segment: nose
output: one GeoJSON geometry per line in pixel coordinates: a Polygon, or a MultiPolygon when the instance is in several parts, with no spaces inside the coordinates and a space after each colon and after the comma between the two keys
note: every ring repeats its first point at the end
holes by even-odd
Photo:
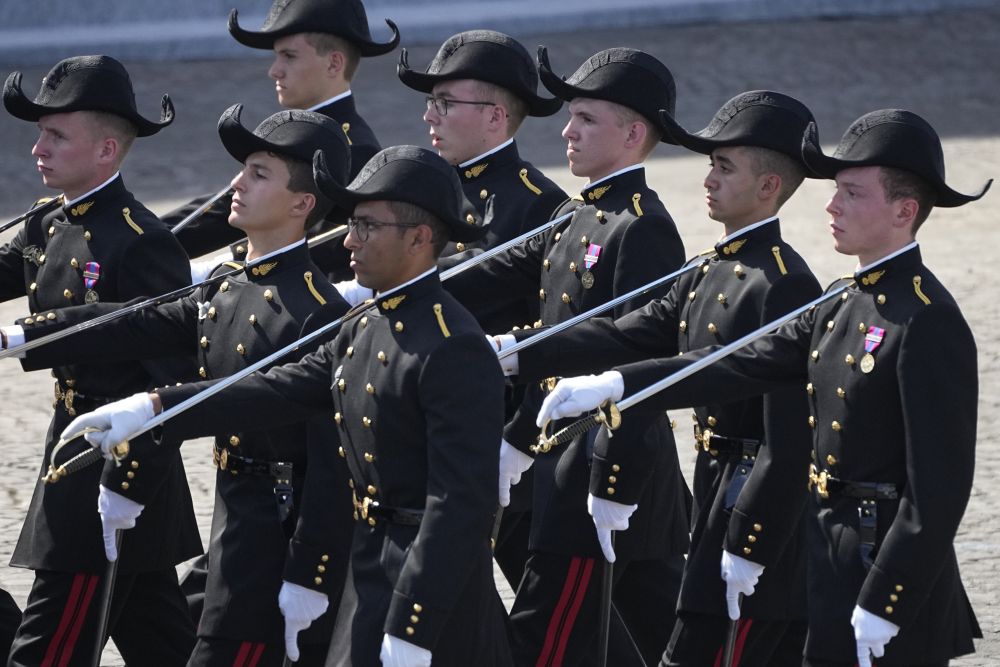
{"type": "Polygon", "coordinates": [[[706,190],[715,190],[718,185],[718,181],[714,167],[709,170],[703,182],[703,185],[706,190]]]}
{"type": "Polygon", "coordinates": [[[268,76],[275,80],[282,78],[283,74],[279,60],[276,56],[268,71],[268,76]]]}
{"type": "Polygon", "coordinates": [[[831,197],[826,206],[825,209],[831,216],[838,216],[841,212],[839,200],[839,193],[835,193],[831,197]]]}
{"type": "Polygon", "coordinates": [[[562,130],[561,135],[564,139],[570,140],[576,137],[576,133],[574,125],[571,119],[562,130]]]}
{"type": "Polygon", "coordinates": [[[31,152],[32,156],[39,157],[44,157],[48,155],[48,151],[46,145],[42,136],[39,136],[33,147],[31,152]]]}
{"type": "Polygon", "coordinates": [[[243,180],[246,170],[245,168],[239,172],[235,175],[231,181],[230,186],[233,190],[242,191],[244,190],[243,184],[243,180]]]}
{"type": "Polygon", "coordinates": [[[344,237],[343,246],[347,249],[353,251],[359,248],[363,244],[357,237],[356,228],[349,227],[348,234],[344,237]]]}
{"type": "Polygon", "coordinates": [[[424,121],[431,125],[435,125],[440,123],[440,117],[437,113],[435,108],[433,104],[429,104],[426,109],[422,117],[424,121]]]}

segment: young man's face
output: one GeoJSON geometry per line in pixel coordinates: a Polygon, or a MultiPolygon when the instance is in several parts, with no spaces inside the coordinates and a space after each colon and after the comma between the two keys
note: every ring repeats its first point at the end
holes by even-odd
{"type": "MultiPolygon", "coordinates": [[[[486,151],[486,128],[489,123],[492,107],[487,105],[473,104],[449,104],[446,116],[440,115],[432,106],[425,111],[423,118],[428,124],[433,148],[446,160],[451,164],[456,165],[474,158],[486,151]]],[[[474,80],[463,79],[442,82],[435,85],[432,91],[432,96],[453,100],[476,102],[488,102],[493,100],[482,99],[478,86],[474,80]]]]}
{"type": "Polygon", "coordinates": [[[835,249],[842,254],[858,256],[863,264],[876,260],[895,249],[894,221],[898,219],[899,208],[902,201],[888,202],[880,180],[881,168],[876,166],[844,169],[836,174],[836,190],[825,209],[831,215],[830,224],[835,249]]]}
{"type": "Polygon", "coordinates": [[[234,190],[229,218],[229,224],[249,234],[258,231],[265,231],[275,229],[288,219],[289,213],[301,197],[301,193],[294,193],[288,189],[289,173],[287,166],[280,158],[263,151],[251,154],[247,159],[243,168],[231,183],[234,190]]]}
{"type": "Polygon", "coordinates": [[[576,176],[589,178],[595,180],[617,171],[625,150],[625,143],[630,131],[629,124],[623,123],[616,110],[617,105],[607,101],[588,98],[575,98],[569,105],[570,118],[561,135],[567,140],[567,156],[571,172],[576,176]]]}
{"type": "MultiPolygon", "coordinates": [[[[361,242],[356,231],[352,229],[344,240],[344,245],[350,252],[350,267],[355,272],[359,285],[378,291],[384,291],[405,282],[412,259],[406,248],[412,245],[413,228],[374,225],[368,231],[368,238],[361,242]]],[[[358,203],[354,211],[353,217],[360,221],[394,223],[408,221],[398,219],[384,200],[358,203]]]]}
{"type": "Polygon", "coordinates": [[[751,155],[741,147],[715,148],[710,157],[710,170],[704,181],[708,214],[711,219],[722,222],[729,227],[741,227],[768,217],[761,212],[761,202],[758,195],[763,177],[755,175],[751,155]]]}
{"type": "Polygon", "coordinates": [[[327,99],[326,93],[329,70],[329,57],[319,55],[303,34],[299,33],[279,38],[274,45],[274,60],[267,73],[274,81],[279,104],[286,108],[307,109],[327,99]]]}
{"type": "Polygon", "coordinates": [[[94,172],[106,147],[97,122],[85,112],[71,112],[44,116],[38,121],[39,137],[32,150],[32,155],[36,157],[36,165],[47,187],[63,191],[71,199],[90,191],[94,176],[94,172]]]}

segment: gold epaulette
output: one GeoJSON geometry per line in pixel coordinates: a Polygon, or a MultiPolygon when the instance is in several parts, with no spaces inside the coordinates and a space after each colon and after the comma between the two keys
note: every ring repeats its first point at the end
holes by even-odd
{"type": "Polygon", "coordinates": [[[138,235],[142,235],[144,232],[142,228],[137,224],[134,221],[131,217],[130,212],[130,208],[126,207],[122,209],[122,213],[125,221],[138,235]]]}
{"type": "Polygon", "coordinates": [[[919,275],[913,276],[913,283],[914,291],[917,297],[926,305],[930,305],[931,301],[923,292],[921,288],[922,277],[919,275]]]}
{"type": "Polygon", "coordinates": [[[774,256],[778,266],[779,270],[782,275],[787,275],[788,271],[782,259],[779,246],[772,246],[771,251],[774,256]]]}
{"type": "Polygon", "coordinates": [[[536,195],[540,195],[542,192],[538,187],[531,183],[531,182],[528,178],[528,171],[525,167],[519,170],[519,176],[523,184],[532,192],[536,195]]]}
{"type": "Polygon", "coordinates": [[[222,264],[233,269],[243,269],[244,265],[238,262],[234,261],[226,261],[222,264]]]}
{"type": "Polygon", "coordinates": [[[433,304],[433,310],[437,319],[438,324],[445,338],[450,337],[450,332],[445,322],[443,317],[442,308],[441,304],[433,304]]]}
{"type": "Polygon", "coordinates": [[[643,212],[640,206],[639,202],[641,198],[641,193],[635,193],[632,197],[632,202],[637,216],[643,216],[643,212]]]}
{"type": "Polygon", "coordinates": [[[325,305],[326,301],[313,284],[313,273],[310,271],[306,271],[303,277],[310,292],[321,305],[325,305]]]}
{"type": "Polygon", "coordinates": [[[581,195],[583,194],[578,194],[574,195],[570,198],[571,200],[580,201],[582,202],[585,201],[583,196],[581,195]]]}
{"type": "MultiPolygon", "coordinates": [[[[38,199],[33,203],[31,209],[38,206],[50,202],[57,197],[50,197],[46,196],[38,199]]],[[[61,197],[61,195],[58,196],[61,197]]]]}
{"type": "Polygon", "coordinates": [[[341,126],[347,140],[349,146],[353,145],[351,140],[349,136],[350,124],[351,123],[345,122],[341,126]]]}

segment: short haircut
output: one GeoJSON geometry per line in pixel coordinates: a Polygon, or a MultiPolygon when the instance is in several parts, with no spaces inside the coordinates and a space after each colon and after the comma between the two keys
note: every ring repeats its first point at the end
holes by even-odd
{"type": "Polygon", "coordinates": [[[629,107],[616,103],[612,102],[620,127],[631,124],[635,122],[642,122],[646,127],[647,131],[646,138],[641,148],[641,158],[644,160],[650,154],[660,141],[662,137],[662,131],[644,115],[629,107]]]}
{"type": "Polygon", "coordinates": [[[902,199],[914,199],[918,205],[918,210],[914,220],[912,231],[914,235],[929,215],[936,202],[936,193],[925,180],[912,172],[896,168],[881,166],[879,180],[883,188],[887,202],[893,202],[902,199]]]}
{"type": "Polygon", "coordinates": [[[114,138],[117,142],[119,147],[118,154],[118,166],[123,161],[137,135],[137,128],[133,122],[121,116],[109,112],[97,111],[83,111],[91,119],[95,138],[102,139],[108,137],[114,138]]]}
{"type": "MultiPolygon", "coordinates": [[[[387,204],[398,222],[405,222],[426,225],[431,227],[434,258],[438,259],[450,238],[450,231],[443,221],[428,211],[411,203],[398,201],[388,201],[387,204]]],[[[406,228],[398,228],[400,235],[404,234],[406,228]]]]}
{"type": "Polygon", "coordinates": [[[476,80],[479,94],[484,101],[489,101],[504,107],[507,112],[507,131],[508,137],[512,137],[520,127],[528,113],[528,106],[526,102],[504,87],[488,82],[476,80]]]}
{"type": "Polygon", "coordinates": [[[304,32],[305,41],[312,46],[320,56],[324,56],[334,51],[338,51],[344,54],[345,60],[344,76],[347,82],[352,81],[360,63],[361,57],[360,52],[355,44],[341,37],[327,33],[304,32]]]}
{"type": "Polygon", "coordinates": [[[315,205],[306,218],[304,225],[307,229],[324,219],[332,207],[332,203],[326,196],[321,193],[314,180],[312,164],[284,154],[269,152],[268,154],[281,160],[287,168],[289,173],[289,179],[286,187],[290,192],[312,194],[315,198],[315,205]]]}
{"type": "Polygon", "coordinates": [[[792,196],[804,180],[806,173],[804,165],[799,161],[781,152],[771,149],[755,146],[743,146],[744,153],[750,157],[750,163],[754,176],[760,176],[766,174],[775,174],[781,178],[781,188],[776,202],[778,210],[792,196]]]}

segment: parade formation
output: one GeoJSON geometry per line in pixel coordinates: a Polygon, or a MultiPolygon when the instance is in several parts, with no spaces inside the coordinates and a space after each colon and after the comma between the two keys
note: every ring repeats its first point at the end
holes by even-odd
{"type": "Polygon", "coordinates": [[[175,103],[164,93],[158,120],[139,114],[130,73],[110,55],[76,55],[54,64],[37,89],[14,71],[5,80],[2,105],[12,117],[38,125],[33,155],[42,181],[0,251],[0,301],[27,297],[28,314],[0,328],[0,358],[29,370],[52,369],[55,397],[30,504],[10,564],[35,574],[24,609],[0,590],[0,649],[12,667],[96,665],[109,638],[129,666],[633,667],[938,667],[972,651],[982,632],[962,579],[954,544],[973,487],[979,388],[977,343],[957,301],[923,260],[917,232],[941,209],[976,204],[992,184],[947,181],[942,140],[916,108],[861,108],[848,128],[821,127],[805,103],[777,89],[733,90],[697,132],[677,122],[676,64],[632,47],[605,43],[566,74],[509,34],[477,28],[447,38],[427,65],[413,61],[393,20],[388,41],[373,40],[362,0],[276,0],[258,31],[230,13],[228,31],[242,46],[274,52],[268,70],[281,108],[250,130],[240,98],[218,112],[219,149],[234,159],[232,173],[203,175],[221,187],[158,218],[126,189],[122,164],[137,138],[170,131],[175,103]],[[687,245],[644,165],[662,143],[705,156],[705,213],[719,231],[708,250],[687,245]],[[399,59],[395,70],[429,132],[409,145],[383,146],[356,106],[350,83],[366,58],[399,59]],[[806,179],[829,180],[830,250],[857,262],[853,273],[825,285],[782,233],[801,223],[780,213],[806,179]],[[567,192],[518,153],[521,124],[563,113],[566,162],[581,187],[567,192]],[[210,540],[202,545],[181,452],[205,435],[215,442],[203,455],[217,468],[210,540]],[[498,594],[494,562],[515,596],[508,610],[498,594]],[[666,411],[693,408],[693,422],[679,423],[666,411]],[[679,457],[695,460],[690,489],[679,457]],[[831,154],[818,141],[843,134],[831,154]]]}

